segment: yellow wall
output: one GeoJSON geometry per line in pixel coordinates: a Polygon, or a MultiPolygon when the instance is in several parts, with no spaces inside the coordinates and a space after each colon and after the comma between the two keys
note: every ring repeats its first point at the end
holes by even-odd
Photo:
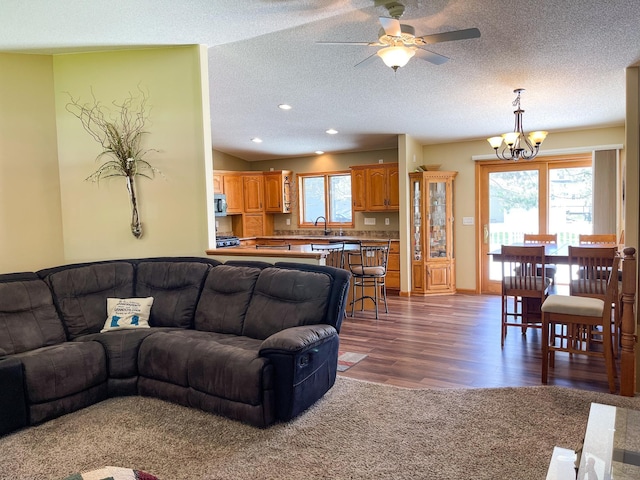
{"type": "Polygon", "coordinates": [[[205,128],[205,117],[209,116],[208,104],[203,105],[203,84],[202,67],[206,68],[206,50],[197,46],[58,55],[53,57],[53,69],[55,80],[55,105],[58,133],[58,148],[65,260],[69,262],[102,259],[172,255],[191,255],[204,256],[208,243],[207,193],[206,185],[207,159],[211,163],[211,148],[205,137],[211,134],[205,128]],[[125,180],[119,177],[101,182],[99,186],[85,180],[100,165],[94,160],[102,148],[83,129],[80,121],[65,110],[69,93],[82,102],[91,102],[91,91],[104,106],[126,98],[130,92],[136,95],[138,86],[148,92],[149,120],[143,142],[143,148],[158,150],[144,158],[165,174],[152,180],[137,178],[136,182],[143,233],[142,239],[136,239],[130,232],[131,213],[125,180]]]}
{"type": "MultiPolygon", "coordinates": [[[[476,263],[475,226],[462,226],[462,217],[475,217],[475,185],[474,156],[493,155],[493,151],[486,140],[471,141],[447,144],[425,145],[423,151],[425,164],[442,164],[441,169],[460,172],[455,180],[454,191],[454,227],[456,266],[456,285],[459,290],[476,291],[476,263]]],[[[588,147],[624,144],[624,126],[607,128],[566,132],[550,132],[541,149],[541,154],[566,150],[581,149],[588,152],[588,147]]]]}
{"type": "Polygon", "coordinates": [[[0,226],[0,273],[34,270],[63,263],[63,253],[60,190],[58,172],[52,65],[51,56],[0,54],[0,226]]]}

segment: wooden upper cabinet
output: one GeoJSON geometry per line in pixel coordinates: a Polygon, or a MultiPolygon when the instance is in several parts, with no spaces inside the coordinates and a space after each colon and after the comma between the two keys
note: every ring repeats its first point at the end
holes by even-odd
{"type": "Polygon", "coordinates": [[[399,174],[398,165],[396,164],[395,166],[391,166],[388,170],[388,201],[387,205],[388,209],[393,210],[399,210],[400,205],[399,182],[399,174]]]}
{"type": "Polygon", "coordinates": [[[366,189],[365,184],[366,168],[355,167],[351,167],[351,183],[352,193],[353,211],[364,211],[366,208],[366,189]]]}
{"type": "Polygon", "coordinates": [[[399,211],[399,182],[398,163],[392,164],[378,164],[352,167],[352,194],[354,211],[399,211]]]}
{"type": "Polygon", "coordinates": [[[291,213],[291,193],[292,171],[282,171],[264,172],[264,211],[267,213],[291,213]]]}
{"type": "Polygon", "coordinates": [[[243,181],[244,203],[244,213],[262,213],[264,210],[264,177],[262,173],[249,175],[246,174],[242,176],[243,181]]]}
{"type": "MultiPolygon", "coordinates": [[[[236,174],[222,174],[223,193],[226,195],[227,207],[227,214],[240,214],[244,212],[243,189],[243,179],[242,175],[236,174]]],[[[214,189],[215,187],[215,180],[214,182],[214,189]]]]}
{"type": "Polygon", "coordinates": [[[224,194],[223,175],[221,174],[216,174],[214,173],[213,177],[213,181],[214,193],[223,194],[224,194]]]}

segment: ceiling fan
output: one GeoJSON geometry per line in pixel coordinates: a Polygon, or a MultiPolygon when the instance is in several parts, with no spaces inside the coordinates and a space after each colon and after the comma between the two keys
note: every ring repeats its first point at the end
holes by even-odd
{"type": "Polygon", "coordinates": [[[476,38],[480,38],[480,31],[476,28],[472,28],[422,36],[416,36],[414,28],[409,25],[400,23],[399,19],[403,15],[405,8],[400,2],[385,0],[375,0],[376,6],[385,5],[390,17],[378,17],[382,27],[380,31],[378,40],[374,42],[316,42],[322,44],[347,45],[357,45],[383,47],[356,65],[361,65],[377,55],[382,59],[384,63],[395,71],[400,67],[404,67],[415,54],[422,59],[437,65],[447,62],[449,58],[426,49],[423,46],[443,42],[476,38]]]}

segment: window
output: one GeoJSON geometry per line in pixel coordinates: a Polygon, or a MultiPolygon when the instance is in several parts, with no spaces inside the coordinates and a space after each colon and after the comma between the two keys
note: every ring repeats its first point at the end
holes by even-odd
{"type": "Polygon", "coordinates": [[[327,218],[327,225],[334,226],[352,226],[351,176],[349,172],[330,172],[322,174],[298,174],[300,203],[299,220],[300,226],[313,226],[315,221],[319,217],[327,218]]]}

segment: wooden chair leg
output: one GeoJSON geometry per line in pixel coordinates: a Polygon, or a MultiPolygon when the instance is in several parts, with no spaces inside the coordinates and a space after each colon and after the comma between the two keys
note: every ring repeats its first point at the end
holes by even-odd
{"type": "Polygon", "coordinates": [[[542,317],[542,374],[541,378],[542,384],[548,384],[549,352],[549,331],[550,325],[547,317],[543,312],[542,317]]]}
{"type": "Polygon", "coordinates": [[[609,389],[612,394],[616,392],[616,388],[615,381],[616,376],[613,352],[612,339],[611,335],[603,334],[603,350],[607,372],[608,377],[609,389]]]}

